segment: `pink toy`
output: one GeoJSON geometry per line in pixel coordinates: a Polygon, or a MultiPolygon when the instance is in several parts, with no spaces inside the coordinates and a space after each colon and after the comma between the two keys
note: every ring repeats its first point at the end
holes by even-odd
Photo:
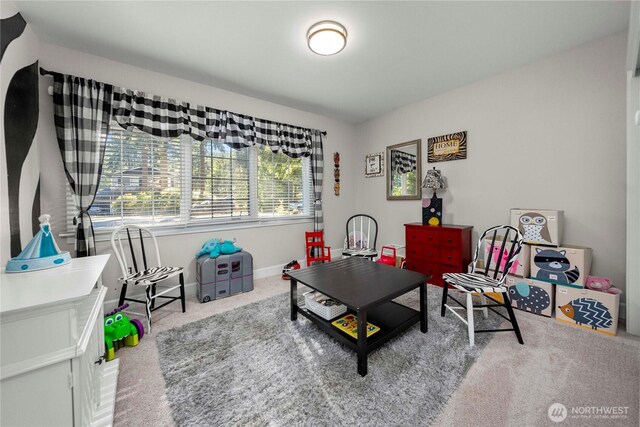
{"type": "Polygon", "coordinates": [[[585,285],[585,287],[592,290],[599,291],[612,294],[621,294],[622,292],[620,289],[613,287],[611,279],[603,277],[597,276],[588,276],[585,285]]]}
{"type": "MultiPolygon", "coordinates": [[[[500,246],[495,245],[491,247],[487,245],[487,254],[493,249],[492,260],[496,260],[500,257],[498,255],[500,251],[500,246]]],[[[508,260],[508,252],[505,248],[499,262],[500,266],[500,270],[503,270],[508,260]]],[[[517,269],[519,265],[519,261],[516,259],[513,263],[511,268],[509,272],[511,274],[516,274],[517,269]]]]}
{"type": "Polygon", "coordinates": [[[585,287],[589,289],[605,292],[612,286],[612,281],[608,278],[597,276],[588,276],[586,280],[585,287]]]}

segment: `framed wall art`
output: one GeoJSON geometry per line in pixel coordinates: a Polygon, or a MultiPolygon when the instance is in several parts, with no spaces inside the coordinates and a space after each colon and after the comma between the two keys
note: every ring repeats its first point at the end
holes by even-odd
{"type": "Polygon", "coordinates": [[[428,138],[428,163],[463,159],[467,159],[467,131],[460,132],[439,136],[438,137],[428,138]]]}
{"type": "Polygon", "coordinates": [[[366,155],[365,162],[365,177],[375,177],[384,176],[384,153],[380,152],[366,155]]]}

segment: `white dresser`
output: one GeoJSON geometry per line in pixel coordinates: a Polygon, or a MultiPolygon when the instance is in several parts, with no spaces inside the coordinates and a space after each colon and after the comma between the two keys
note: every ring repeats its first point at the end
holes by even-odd
{"type": "Polygon", "coordinates": [[[98,281],[108,260],[109,254],[75,259],[62,267],[26,273],[0,274],[0,426],[103,426],[112,425],[118,369],[118,359],[108,363],[103,361],[104,349],[103,306],[106,290],[98,281]]]}

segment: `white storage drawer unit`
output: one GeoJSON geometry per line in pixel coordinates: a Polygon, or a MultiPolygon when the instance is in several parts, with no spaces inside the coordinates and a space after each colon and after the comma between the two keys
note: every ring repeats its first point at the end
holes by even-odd
{"type": "Polygon", "coordinates": [[[2,338],[0,349],[1,408],[0,425],[15,426],[77,426],[110,425],[112,421],[118,368],[118,361],[103,363],[104,352],[103,307],[106,289],[97,282],[110,256],[100,255],[86,258],[73,259],[71,263],[57,268],[26,273],[2,274],[0,278],[0,331],[2,338]]]}

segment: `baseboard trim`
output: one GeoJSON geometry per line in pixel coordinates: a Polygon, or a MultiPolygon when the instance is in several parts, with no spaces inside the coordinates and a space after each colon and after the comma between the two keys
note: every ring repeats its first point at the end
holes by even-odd
{"type": "MultiPolygon", "coordinates": [[[[262,268],[254,269],[254,279],[261,279],[279,275],[282,273],[282,269],[286,262],[281,265],[274,265],[262,268]]],[[[196,288],[197,282],[185,283],[185,297],[196,297],[196,288]]],[[[104,312],[108,313],[114,310],[118,305],[118,299],[112,299],[104,302],[104,312]]],[[[137,299],[144,299],[144,293],[141,292],[137,294],[129,294],[129,297],[137,299]]],[[[298,259],[302,267],[305,268],[304,256],[298,259]]],[[[335,250],[332,250],[332,257],[338,256],[334,254],[335,250]]],[[[144,312],[143,308],[139,310],[134,309],[135,311],[144,312]]],[[[339,250],[338,255],[341,255],[341,250],[339,250]]]]}

